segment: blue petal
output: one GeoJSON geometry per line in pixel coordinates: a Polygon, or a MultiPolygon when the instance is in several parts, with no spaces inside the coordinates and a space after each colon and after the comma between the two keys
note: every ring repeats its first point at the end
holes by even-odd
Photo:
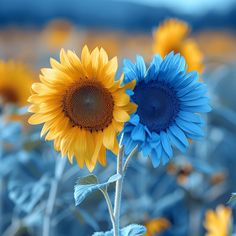
{"type": "Polygon", "coordinates": [[[185,63],[186,65],[184,57],[180,56],[180,54],[178,53],[174,55],[172,55],[172,57],[168,66],[168,69],[174,69],[177,73],[181,71],[185,71],[185,63]]]}
{"type": "Polygon", "coordinates": [[[204,124],[204,120],[202,119],[200,115],[185,111],[180,111],[178,114],[179,117],[184,120],[187,121],[194,122],[192,123],[204,124]]]}
{"type": "Polygon", "coordinates": [[[197,82],[198,80],[198,76],[197,72],[193,71],[194,72],[191,72],[187,74],[186,75],[182,80],[183,81],[176,86],[179,89],[185,88],[186,86],[190,86],[197,82]]]}
{"type": "Polygon", "coordinates": [[[177,86],[184,77],[185,76],[185,72],[181,71],[178,71],[178,72],[174,70],[173,72],[169,72],[169,74],[168,79],[171,86],[177,91],[178,91],[177,86]]]}
{"type": "Polygon", "coordinates": [[[149,156],[151,152],[152,149],[148,142],[144,143],[143,143],[142,147],[141,147],[143,155],[145,156],[149,156]]]}
{"type": "Polygon", "coordinates": [[[163,60],[159,54],[158,54],[154,56],[152,62],[150,63],[152,64],[150,65],[155,64],[156,69],[159,70],[159,68],[163,60]]]}
{"type": "Polygon", "coordinates": [[[184,57],[182,56],[179,58],[177,71],[185,71],[186,69],[186,62],[184,57]]]}
{"type": "Polygon", "coordinates": [[[155,150],[154,148],[151,152],[151,156],[150,156],[152,163],[154,167],[155,168],[159,166],[160,164],[161,159],[162,149],[160,146],[159,148],[155,150]]]}
{"type": "Polygon", "coordinates": [[[130,137],[130,132],[125,132],[123,136],[122,143],[124,145],[129,141],[130,137]]]}
{"type": "Polygon", "coordinates": [[[162,164],[165,165],[169,162],[170,158],[166,153],[164,150],[163,150],[161,158],[162,158],[162,164]]]}
{"type": "Polygon", "coordinates": [[[174,136],[178,139],[186,146],[190,145],[189,144],[187,139],[184,133],[178,126],[174,125],[173,124],[170,128],[169,126],[169,129],[174,136]]]}
{"type": "Polygon", "coordinates": [[[151,136],[151,133],[149,129],[144,125],[144,128],[146,132],[148,135],[149,136],[151,136]]]}
{"type": "Polygon", "coordinates": [[[124,142],[124,150],[126,155],[130,154],[131,151],[135,148],[138,143],[139,145],[139,142],[135,141],[130,138],[129,138],[125,144],[124,142]]]}
{"type": "Polygon", "coordinates": [[[133,80],[137,78],[136,69],[135,65],[128,59],[124,59],[123,64],[124,62],[124,67],[123,69],[125,77],[124,76],[124,80],[126,83],[127,81],[126,82],[125,80],[129,80],[129,81],[133,80]]]}
{"type": "Polygon", "coordinates": [[[140,125],[135,126],[131,134],[131,138],[136,141],[145,141],[145,137],[146,137],[144,128],[142,124],[138,124],[140,125]]]}
{"type": "Polygon", "coordinates": [[[200,140],[205,136],[203,135],[194,134],[186,132],[185,132],[187,137],[193,140],[200,140]]]}
{"type": "Polygon", "coordinates": [[[129,121],[129,123],[130,123],[136,126],[137,125],[139,124],[140,120],[139,116],[135,114],[136,115],[132,115],[129,121]]]}
{"type": "Polygon", "coordinates": [[[162,146],[164,150],[170,158],[171,157],[173,156],[173,151],[169,141],[168,137],[166,133],[162,131],[160,134],[160,138],[162,146]]]}
{"type": "Polygon", "coordinates": [[[176,120],[175,119],[177,125],[183,130],[187,132],[192,134],[197,135],[203,136],[204,134],[203,129],[198,125],[197,124],[185,121],[180,118],[177,117],[176,120]]]}
{"type": "Polygon", "coordinates": [[[157,79],[157,78],[159,71],[160,65],[162,61],[162,57],[161,59],[160,55],[155,55],[157,56],[154,56],[152,61],[150,65],[148,70],[147,71],[146,78],[145,82],[147,82],[151,80],[157,79]]]}
{"type": "Polygon", "coordinates": [[[190,92],[198,90],[203,90],[201,89],[205,90],[207,89],[207,85],[203,83],[198,82],[196,83],[192,85],[192,84],[188,86],[187,86],[179,91],[179,92],[182,94],[177,97],[181,97],[188,94],[190,92]]]}
{"type": "Polygon", "coordinates": [[[185,153],[186,151],[188,146],[184,145],[184,143],[179,140],[168,128],[167,133],[170,140],[181,152],[185,153]]]}
{"type": "Polygon", "coordinates": [[[179,85],[180,84],[186,79],[186,75],[185,71],[181,71],[177,72],[176,76],[172,79],[171,84],[173,87],[177,88],[179,85]]]}
{"type": "Polygon", "coordinates": [[[156,148],[156,146],[160,145],[160,137],[157,133],[153,132],[152,132],[151,136],[148,138],[148,142],[149,142],[151,147],[154,148],[156,148]]]}
{"type": "Polygon", "coordinates": [[[193,83],[195,84],[191,84],[185,87],[180,89],[177,93],[177,95],[179,98],[185,95],[191,91],[192,91],[198,88],[199,84],[198,86],[198,83],[193,83]]]}
{"type": "Polygon", "coordinates": [[[181,103],[182,105],[191,106],[199,106],[204,105],[209,103],[209,98],[207,97],[201,97],[203,98],[199,98],[194,100],[186,101],[182,101],[181,103]]]}
{"type": "Polygon", "coordinates": [[[132,96],[134,94],[133,90],[130,89],[126,89],[126,94],[130,96],[132,96]]]}
{"type": "Polygon", "coordinates": [[[171,63],[174,56],[174,52],[173,51],[171,52],[167,55],[165,57],[162,62],[160,66],[160,71],[167,71],[169,66],[171,63]]]}
{"type": "Polygon", "coordinates": [[[172,83],[173,80],[177,80],[175,79],[180,77],[178,77],[179,72],[178,72],[174,69],[171,70],[167,72],[168,73],[164,72],[160,73],[160,77],[162,77],[159,79],[164,81],[165,80],[167,82],[172,83]]]}
{"type": "Polygon", "coordinates": [[[207,87],[200,89],[196,89],[192,91],[191,91],[179,99],[182,101],[187,101],[197,99],[203,96],[207,93],[207,87]]]}
{"type": "Polygon", "coordinates": [[[152,132],[151,134],[151,138],[152,142],[156,142],[160,141],[160,137],[156,132],[152,132]]]}
{"type": "Polygon", "coordinates": [[[196,113],[201,112],[209,112],[213,109],[207,104],[206,105],[198,106],[194,106],[180,105],[180,109],[183,110],[195,113],[198,112],[196,113]]]}
{"type": "MultiPolygon", "coordinates": [[[[134,126],[132,124],[128,123],[127,123],[124,128],[124,131],[122,132],[126,133],[131,133],[132,129],[133,131],[134,126]]],[[[130,135],[131,134],[129,134],[129,135],[130,135]]]]}
{"type": "Polygon", "coordinates": [[[138,55],[136,57],[136,63],[138,78],[140,79],[144,79],[144,78],[146,71],[146,67],[143,57],[142,57],[138,55]]]}

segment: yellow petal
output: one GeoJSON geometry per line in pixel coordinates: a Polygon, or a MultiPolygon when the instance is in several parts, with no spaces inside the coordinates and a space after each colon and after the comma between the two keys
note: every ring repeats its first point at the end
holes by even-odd
{"type": "Polygon", "coordinates": [[[118,91],[112,94],[114,101],[117,106],[124,106],[128,104],[130,100],[130,97],[123,91],[118,90],[118,91]]]}
{"type": "Polygon", "coordinates": [[[109,126],[105,129],[103,133],[104,133],[103,136],[103,143],[106,148],[110,150],[113,148],[114,144],[114,142],[116,134],[114,129],[112,125],[109,126]]]}
{"type": "Polygon", "coordinates": [[[102,145],[98,155],[98,160],[101,165],[104,166],[106,165],[106,148],[103,146],[102,145]]]}
{"type": "Polygon", "coordinates": [[[95,163],[91,160],[85,159],[85,162],[87,167],[90,173],[91,172],[94,170],[94,169],[96,165],[96,163],[95,163]]]}
{"type": "Polygon", "coordinates": [[[113,74],[111,75],[115,74],[118,68],[118,62],[117,57],[112,58],[104,67],[103,70],[102,70],[104,74],[113,74]]]}
{"type": "Polygon", "coordinates": [[[102,47],[100,50],[99,58],[99,62],[100,62],[99,66],[103,67],[108,61],[108,56],[106,52],[102,47]]]}
{"type": "Polygon", "coordinates": [[[81,60],[82,64],[86,67],[85,68],[90,64],[91,60],[91,56],[88,48],[87,45],[85,45],[82,50],[81,56],[81,60]]]}
{"type": "Polygon", "coordinates": [[[101,132],[93,134],[95,137],[94,136],[95,142],[95,147],[94,152],[92,157],[92,161],[95,162],[96,162],[99,156],[100,151],[102,147],[103,135],[103,134],[104,133],[101,132]]]}
{"type": "Polygon", "coordinates": [[[116,155],[118,155],[119,149],[119,144],[117,138],[115,138],[114,143],[113,149],[111,151],[116,155]]]}
{"type": "Polygon", "coordinates": [[[39,110],[39,106],[35,105],[31,105],[28,109],[28,112],[35,113],[39,112],[40,108],[39,110]]]}
{"type": "Polygon", "coordinates": [[[115,107],[113,113],[113,115],[116,121],[121,122],[127,122],[130,118],[129,114],[125,111],[121,109],[120,109],[117,107],[115,107]]]}
{"type": "Polygon", "coordinates": [[[97,47],[92,51],[91,56],[92,67],[93,75],[92,74],[93,78],[96,78],[97,74],[98,66],[99,55],[99,51],[97,47]]]}

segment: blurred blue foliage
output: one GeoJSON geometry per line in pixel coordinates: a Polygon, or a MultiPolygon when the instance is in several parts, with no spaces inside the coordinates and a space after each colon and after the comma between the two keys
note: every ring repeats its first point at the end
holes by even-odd
{"type": "MultiPolygon", "coordinates": [[[[206,209],[213,207],[219,203],[228,203],[231,193],[235,191],[235,181],[236,177],[235,168],[236,163],[235,154],[236,134],[235,130],[236,110],[234,97],[235,85],[229,86],[229,75],[236,77],[235,70],[232,65],[226,65],[221,73],[209,72],[205,76],[210,89],[213,110],[207,117],[207,126],[205,140],[192,143],[190,150],[185,156],[176,151],[172,163],[168,166],[154,169],[149,160],[139,156],[133,159],[127,172],[123,195],[123,203],[121,211],[121,225],[126,225],[134,222],[143,225],[150,219],[161,217],[170,220],[171,226],[159,235],[164,236],[175,236],[198,235],[203,235],[203,220],[206,209]]],[[[89,198],[80,197],[79,206],[75,207],[73,196],[74,184],[78,177],[88,174],[88,170],[80,170],[77,165],[66,164],[64,171],[60,170],[57,164],[63,161],[53,149],[52,144],[39,139],[40,127],[30,127],[26,129],[21,122],[7,122],[2,115],[1,122],[1,163],[0,167],[1,189],[1,235],[31,235],[36,236],[42,234],[45,217],[50,216],[50,236],[79,235],[91,235],[95,232],[104,231],[111,228],[107,207],[100,191],[90,191],[89,198]],[[53,210],[48,213],[49,201],[54,184],[57,183],[57,192],[53,204],[53,210]],[[63,171],[58,179],[58,172],[63,171]]],[[[96,167],[95,173],[102,183],[106,181],[108,176],[114,175],[115,165],[115,157],[109,156],[107,168],[96,167]]],[[[114,198],[114,183],[110,187],[110,196],[114,198]]],[[[96,190],[101,186],[95,184],[92,190],[96,190]]],[[[78,194],[76,201],[79,197],[79,189],[75,187],[78,194]]]]}
{"type": "MultiPolygon", "coordinates": [[[[147,231],[146,230],[144,226],[132,224],[132,225],[127,226],[124,228],[120,230],[120,235],[123,236],[140,236],[145,235],[143,234],[147,231]]],[[[113,236],[113,230],[105,232],[98,232],[93,234],[93,236],[113,236]]]]}

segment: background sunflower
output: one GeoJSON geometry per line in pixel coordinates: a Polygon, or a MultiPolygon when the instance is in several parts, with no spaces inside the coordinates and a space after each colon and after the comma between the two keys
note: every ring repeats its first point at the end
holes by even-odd
{"type": "Polygon", "coordinates": [[[153,48],[154,53],[159,53],[163,58],[172,51],[179,53],[184,56],[188,66],[188,71],[197,71],[202,74],[204,68],[203,61],[203,54],[200,50],[198,45],[195,40],[189,37],[190,31],[190,27],[186,22],[176,19],[168,19],[159,25],[159,27],[154,31],[153,36],[154,39],[153,48]]]}
{"type": "Polygon", "coordinates": [[[27,100],[30,94],[31,85],[32,85],[34,77],[34,73],[25,65],[24,64],[12,61],[4,62],[5,61],[0,61],[0,99],[3,103],[4,104],[9,103],[14,104],[18,106],[22,106],[27,104],[27,100]]]}

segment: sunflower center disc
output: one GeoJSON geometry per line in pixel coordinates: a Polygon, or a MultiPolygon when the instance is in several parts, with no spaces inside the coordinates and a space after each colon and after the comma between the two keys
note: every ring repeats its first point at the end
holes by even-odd
{"type": "Polygon", "coordinates": [[[1,89],[0,87],[0,101],[2,101],[4,103],[17,103],[18,99],[18,96],[17,95],[12,89],[8,88],[3,88],[1,89]]]}
{"type": "Polygon", "coordinates": [[[76,84],[67,91],[64,97],[63,102],[63,106],[65,114],[69,117],[73,125],[81,127],[91,131],[95,131],[102,130],[108,126],[112,122],[113,114],[114,103],[113,98],[109,91],[100,84],[93,81],[85,81],[84,83],[80,83],[76,84]]]}
{"type": "Polygon", "coordinates": [[[164,83],[153,81],[146,83],[142,81],[136,85],[133,96],[134,102],[138,105],[137,112],[140,117],[140,120],[142,124],[147,126],[150,130],[159,133],[169,127],[176,117],[178,113],[179,107],[179,103],[175,91],[166,84],[164,83]]]}

